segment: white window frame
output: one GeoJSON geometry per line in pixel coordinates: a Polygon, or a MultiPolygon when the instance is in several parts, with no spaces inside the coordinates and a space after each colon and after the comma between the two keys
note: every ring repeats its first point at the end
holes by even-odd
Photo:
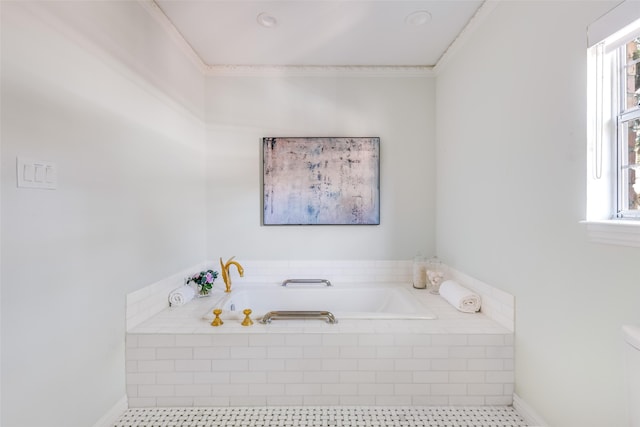
{"type": "Polygon", "coordinates": [[[640,108],[630,109],[621,116],[623,104],[626,100],[624,78],[621,73],[624,57],[620,58],[620,48],[624,48],[627,42],[640,35],[640,2],[625,1],[590,26],[588,30],[589,47],[588,52],[588,145],[587,210],[585,223],[590,240],[596,242],[628,246],[640,247],[640,217],[636,211],[624,211],[619,208],[619,201],[622,195],[618,181],[618,174],[620,161],[619,150],[622,144],[622,136],[619,130],[627,119],[640,117],[640,108]]]}

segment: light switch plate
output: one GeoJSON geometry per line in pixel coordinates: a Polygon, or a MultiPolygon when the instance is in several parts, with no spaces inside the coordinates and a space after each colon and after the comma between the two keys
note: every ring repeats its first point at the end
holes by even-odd
{"type": "Polygon", "coordinates": [[[55,163],[22,157],[17,157],[17,187],[23,188],[56,189],[57,185],[57,168],[55,163]]]}

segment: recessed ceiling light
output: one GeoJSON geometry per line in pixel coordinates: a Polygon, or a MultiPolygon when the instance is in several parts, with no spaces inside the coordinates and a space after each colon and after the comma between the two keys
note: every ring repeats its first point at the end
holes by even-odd
{"type": "Polygon", "coordinates": [[[405,19],[405,23],[412,26],[418,27],[426,24],[431,21],[432,15],[428,11],[424,10],[418,10],[408,15],[405,19]]]}
{"type": "Polygon", "coordinates": [[[277,19],[273,16],[265,12],[262,12],[264,13],[260,13],[257,17],[257,20],[258,24],[262,26],[267,28],[271,28],[276,27],[278,23],[277,19]]]}

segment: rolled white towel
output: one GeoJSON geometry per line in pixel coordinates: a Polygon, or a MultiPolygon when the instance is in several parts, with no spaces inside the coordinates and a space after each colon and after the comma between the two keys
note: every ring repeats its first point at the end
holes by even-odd
{"type": "Polygon", "coordinates": [[[446,280],[441,285],[439,291],[440,295],[458,310],[463,312],[474,313],[480,310],[481,306],[481,297],[453,280],[446,280]]]}
{"type": "Polygon", "coordinates": [[[187,303],[192,300],[195,296],[195,290],[191,287],[186,285],[178,288],[172,291],[169,295],[169,302],[170,306],[176,306],[183,305],[187,303]]]}

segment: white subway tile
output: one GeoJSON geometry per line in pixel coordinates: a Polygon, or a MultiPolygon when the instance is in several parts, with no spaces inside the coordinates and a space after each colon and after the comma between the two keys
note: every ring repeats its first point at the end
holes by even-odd
{"type": "Polygon", "coordinates": [[[394,393],[397,395],[422,395],[430,393],[430,385],[422,383],[412,384],[403,383],[399,383],[394,385],[394,393]]]}
{"type": "Polygon", "coordinates": [[[285,384],[251,384],[249,387],[249,396],[280,396],[284,395],[285,391],[285,384]]]}
{"type": "Polygon", "coordinates": [[[337,395],[313,395],[311,396],[303,396],[303,405],[310,406],[333,406],[338,405],[340,401],[340,397],[337,395]]]}
{"type": "Polygon", "coordinates": [[[157,384],[194,384],[194,374],[189,372],[188,373],[182,372],[167,372],[165,373],[159,373],[155,374],[156,378],[157,384]]]}
{"type": "Polygon", "coordinates": [[[285,359],[285,371],[317,371],[323,369],[323,359],[285,359]]]}
{"type": "Polygon", "coordinates": [[[372,406],[376,404],[375,400],[375,396],[362,396],[354,395],[346,396],[342,395],[344,396],[339,396],[339,404],[347,406],[372,406]]]}
{"type": "Polygon", "coordinates": [[[271,384],[278,383],[286,384],[297,383],[303,383],[303,371],[287,371],[285,372],[267,372],[267,382],[271,384]]]}
{"type": "Polygon", "coordinates": [[[232,396],[229,398],[230,406],[266,406],[267,399],[266,396],[252,396],[247,395],[243,396],[232,396]]]}
{"type": "Polygon", "coordinates": [[[485,373],[485,379],[486,383],[514,383],[514,371],[490,371],[485,373]]]}
{"type": "Polygon", "coordinates": [[[156,353],[155,348],[130,348],[126,350],[126,358],[129,360],[156,360],[156,353]]]}
{"type": "Polygon", "coordinates": [[[303,396],[294,396],[272,395],[267,395],[267,406],[303,406],[303,396]]]}
{"type": "Polygon", "coordinates": [[[376,372],[372,371],[340,371],[338,379],[340,383],[350,383],[354,384],[363,383],[376,383],[376,372]]]}
{"type": "Polygon", "coordinates": [[[175,395],[174,385],[138,385],[138,397],[152,397],[171,396],[175,395]]]}
{"type": "Polygon", "coordinates": [[[485,346],[453,346],[449,348],[449,357],[454,358],[481,358],[485,357],[485,346]]]}
{"type": "Polygon", "coordinates": [[[228,397],[221,397],[196,397],[192,398],[193,402],[193,406],[198,407],[226,407],[230,406],[229,399],[228,397]]]}
{"type": "Polygon", "coordinates": [[[394,343],[397,345],[423,346],[431,346],[431,334],[427,334],[413,333],[409,334],[405,333],[399,334],[394,334],[394,343]]]}
{"type": "Polygon", "coordinates": [[[510,359],[514,357],[514,350],[512,346],[507,346],[501,347],[498,346],[494,347],[486,347],[486,357],[491,358],[501,358],[510,359]]]}
{"type": "Polygon", "coordinates": [[[331,371],[348,371],[357,370],[359,363],[363,362],[362,360],[352,359],[321,359],[320,362],[320,369],[331,371]]]}
{"type": "Polygon", "coordinates": [[[429,358],[427,359],[436,358],[445,358],[449,357],[449,347],[445,346],[413,346],[413,357],[417,359],[418,358],[429,358]]]}
{"type": "Polygon", "coordinates": [[[488,395],[502,395],[503,391],[503,387],[502,384],[468,384],[467,389],[469,395],[479,395],[483,396],[488,395]]]}
{"type": "MultiPolygon", "coordinates": [[[[364,395],[361,393],[359,393],[358,384],[354,384],[346,383],[344,384],[338,383],[334,384],[322,384],[322,393],[326,395],[357,395],[355,394],[364,395]]],[[[375,384],[367,384],[367,386],[375,386],[375,384]]]]}
{"type": "Polygon", "coordinates": [[[137,347],[138,343],[138,335],[130,334],[126,334],[125,337],[126,348],[128,349],[137,347]]]}
{"type": "Polygon", "coordinates": [[[415,406],[449,406],[449,396],[432,396],[434,395],[418,396],[414,395],[412,398],[412,404],[415,406]]]}
{"type": "Polygon", "coordinates": [[[322,384],[285,384],[285,395],[297,395],[301,396],[318,395],[322,394],[322,384]]]}
{"type": "Polygon", "coordinates": [[[358,346],[391,346],[396,345],[395,338],[393,334],[360,334],[358,340],[358,346]]]}
{"type": "Polygon", "coordinates": [[[170,347],[175,346],[176,335],[168,334],[140,334],[137,339],[138,341],[138,347],[170,347]]]}
{"type": "Polygon", "coordinates": [[[211,339],[211,345],[216,346],[241,347],[245,347],[249,345],[249,336],[245,334],[222,334],[218,335],[213,335],[211,339]]]}
{"type": "Polygon", "coordinates": [[[485,372],[481,371],[453,371],[449,373],[449,383],[483,383],[485,380],[485,372]]]}
{"type": "Polygon", "coordinates": [[[207,359],[211,360],[226,359],[230,359],[231,352],[230,347],[224,347],[222,346],[218,347],[193,347],[193,359],[207,359]]]}
{"type": "Polygon", "coordinates": [[[514,392],[515,384],[513,383],[506,383],[508,384],[503,384],[503,394],[509,396],[513,396],[514,392]]]}
{"type": "Polygon", "coordinates": [[[513,393],[505,395],[499,396],[484,396],[485,405],[498,406],[509,406],[513,405],[513,393]]]}
{"type": "Polygon", "coordinates": [[[127,384],[135,385],[144,384],[156,384],[156,373],[131,373],[127,375],[127,384]]]}
{"type": "Polygon", "coordinates": [[[468,345],[473,346],[501,346],[505,345],[505,337],[510,336],[510,334],[479,334],[475,335],[471,334],[468,337],[468,345]]]}
{"type": "Polygon", "coordinates": [[[294,346],[292,347],[301,346],[318,346],[322,344],[322,334],[287,334],[285,337],[285,346],[294,346]]]}
{"type": "Polygon", "coordinates": [[[267,381],[267,374],[264,372],[230,372],[230,384],[265,384],[267,381]]]}
{"type": "Polygon", "coordinates": [[[144,361],[140,360],[142,361],[137,361],[138,367],[138,372],[173,372],[175,369],[175,361],[171,360],[151,361],[144,361]]]}
{"type": "Polygon", "coordinates": [[[375,377],[375,383],[384,383],[388,384],[399,383],[413,383],[413,372],[409,371],[374,371],[375,377]]]}
{"type": "Polygon", "coordinates": [[[431,395],[446,395],[450,396],[459,395],[467,395],[467,384],[431,384],[431,395]]]}
{"type": "Polygon", "coordinates": [[[248,360],[235,360],[231,359],[227,360],[225,359],[223,360],[216,360],[211,362],[211,371],[217,372],[220,371],[225,372],[248,371],[248,360]]]}
{"type": "Polygon", "coordinates": [[[218,385],[211,385],[211,396],[218,397],[246,396],[248,394],[249,384],[220,384],[218,385]]]}
{"type": "Polygon", "coordinates": [[[304,346],[303,349],[303,358],[339,358],[339,351],[340,347],[336,346],[304,346]]]}
{"type": "Polygon", "coordinates": [[[230,375],[228,372],[197,372],[193,374],[193,384],[228,384],[230,375]]]}
{"type": "Polygon", "coordinates": [[[340,357],[346,359],[353,358],[357,359],[374,358],[376,357],[376,347],[369,347],[347,346],[340,346],[340,357]]]}
{"type": "Polygon", "coordinates": [[[151,397],[147,398],[143,397],[128,397],[128,404],[130,408],[157,407],[157,401],[155,397],[151,397]]]}
{"type": "Polygon", "coordinates": [[[211,396],[212,385],[207,384],[176,384],[175,387],[175,396],[181,396],[202,397],[211,396]]]}
{"type": "Polygon", "coordinates": [[[285,370],[285,359],[249,359],[249,371],[281,371],[285,370]]]}
{"type": "Polygon", "coordinates": [[[279,358],[283,359],[296,358],[303,358],[303,348],[301,347],[273,346],[275,347],[267,347],[267,357],[272,359],[279,358]]]}
{"type": "Polygon", "coordinates": [[[414,383],[423,383],[427,384],[442,383],[449,383],[449,372],[445,371],[417,371],[412,373],[414,383]]]}
{"type": "Polygon", "coordinates": [[[432,345],[437,346],[464,346],[468,344],[468,336],[465,334],[433,334],[431,340],[432,338],[432,345]]]}
{"type": "Polygon", "coordinates": [[[267,347],[230,347],[230,359],[265,359],[267,356],[267,347]]]}
{"type": "Polygon", "coordinates": [[[138,397],[138,385],[128,384],[126,386],[126,394],[128,398],[131,398],[138,397]]]}
{"type": "Polygon", "coordinates": [[[255,335],[249,335],[249,346],[259,346],[263,347],[276,346],[285,346],[285,334],[257,334],[255,335]]]}
{"type": "Polygon", "coordinates": [[[193,359],[193,349],[189,347],[174,347],[170,348],[156,348],[156,357],[158,360],[173,359],[193,359]]]}
{"type": "MultiPolygon", "coordinates": [[[[392,359],[358,359],[357,362],[357,370],[364,371],[392,371],[396,370],[396,362],[392,359]]],[[[403,363],[407,361],[403,361],[403,363]]]]}
{"type": "Polygon", "coordinates": [[[358,342],[359,336],[358,334],[339,333],[337,334],[322,334],[322,346],[348,346],[353,345],[358,342]]]}
{"type": "Polygon", "coordinates": [[[448,360],[446,359],[436,359],[432,360],[428,359],[390,359],[394,364],[394,369],[398,371],[422,371],[431,370],[434,363],[440,360],[448,360]]]}
{"type": "Polygon", "coordinates": [[[454,406],[483,406],[485,403],[485,398],[482,396],[449,396],[449,405],[454,406]]]}
{"type": "Polygon", "coordinates": [[[431,361],[431,369],[435,371],[463,371],[472,368],[468,368],[467,359],[435,359],[431,361]]]}
{"type": "Polygon", "coordinates": [[[357,394],[367,396],[365,395],[370,395],[381,396],[393,394],[392,385],[386,384],[354,384],[354,386],[357,386],[357,394]]]}
{"type": "Polygon", "coordinates": [[[212,364],[210,360],[175,360],[175,372],[202,372],[211,371],[212,364]]]}
{"type": "Polygon", "coordinates": [[[157,397],[157,407],[194,407],[194,401],[193,397],[157,397]]]}
{"type": "Polygon", "coordinates": [[[503,359],[467,359],[467,366],[468,370],[494,371],[503,370],[503,359]]]}
{"type": "Polygon", "coordinates": [[[376,346],[376,358],[399,359],[408,359],[412,357],[413,352],[413,348],[409,346],[376,346]]]}
{"type": "Polygon", "coordinates": [[[175,337],[175,345],[178,347],[208,347],[212,345],[212,335],[196,334],[177,334],[175,337]]]}
{"type": "Polygon", "coordinates": [[[304,371],[303,374],[303,383],[336,383],[340,382],[340,373],[336,371],[304,371]]]}

